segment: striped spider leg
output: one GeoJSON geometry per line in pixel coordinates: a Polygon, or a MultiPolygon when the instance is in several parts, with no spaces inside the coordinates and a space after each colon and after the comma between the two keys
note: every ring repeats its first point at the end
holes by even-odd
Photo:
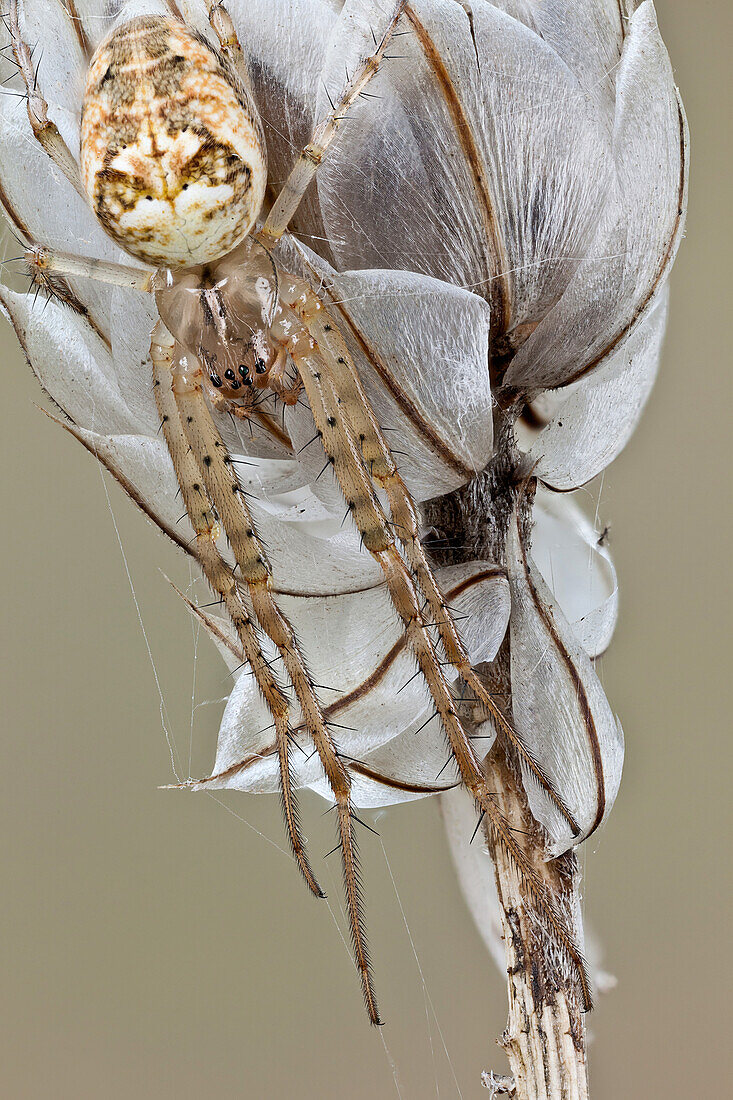
{"type": "MultiPolygon", "coordinates": [[[[276,267],[267,249],[283,235],[342,118],[378,67],[403,5],[398,2],[374,51],[348,81],[342,96],[301,154],[259,233],[253,233],[267,181],[263,137],[245,75],[238,81],[233,65],[241,70],[241,49],[223,4],[212,3],[209,15],[228,63],[177,21],[151,16],[118,26],[98,49],[90,64],[82,127],[82,186],[103,227],[124,249],[160,270],[155,273],[30,249],[28,260],[44,276],[81,274],[156,294],[160,315],[151,346],[156,401],[181,491],[196,533],[196,553],[208,582],[223,600],[275,723],[286,825],[295,857],[313,893],[321,893],[305,854],[290,771],[291,732],[288,697],[266,664],[259,641],[261,631],[275,644],[335,800],[352,940],[370,1020],[379,1022],[364,934],[349,772],[338,751],[293,630],[273,599],[271,569],[210,407],[247,418],[255,413],[257,390],[271,390],[289,404],[304,387],[321,441],[366,547],[379,564],[464,781],[500,843],[510,851],[527,884],[578,970],[584,1001],[589,1000],[582,959],[554,905],[494,802],[468,733],[459,716],[429,627],[435,626],[445,654],[573,826],[574,820],[472,669],[419,541],[416,509],[398,473],[341,334],[310,284],[276,267]],[[237,564],[233,571],[215,546],[220,521],[237,564]],[[383,487],[391,514],[387,518],[374,486],[383,487]],[[196,113],[192,115],[190,82],[196,80],[196,113]]],[[[16,55],[36,118],[47,120],[46,106],[31,95],[30,55],[19,37],[15,0],[10,14],[16,55]]],[[[67,158],[49,124],[34,132],[62,171],[67,158]]],[[[79,172],[66,172],[77,187],[79,172]]]]}
{"type": "MultiPolygon", "coordinates": [[[[350,775],[332,736],[292,627],[274,600],[270,565],[204,394],[220,409],[269,380],[286,401],[292,399],[284,379],[285,352],[268,359],[263,339],[258,336],[277,297],[277,274],[266,251],[248,236],[262,207],[267,176],[263,135],[248,85],[221,55],[179,21],[156,16],[140,17],[117,25],[98,48],[90,62],[82,115],[81,171],[48,115],[47,105],[38,92],[29,49],[20,36],[17,0],[11,0],[10,24],[15,56],[26,86],[33,131],[53,161],[85,196],[107,233],[128,252],[159,270],[155,272],[59,254],[40,246],[31,246],[26,257],[42,281],[53,291],[57,277],[74,274],[156,294],[162,320],[155,328],[151,346],[156,400],[176,475],[196,534],[195,552],[207,580],[223,601],[275,722],[286,823],[293,851],[311,891],[323,896],[305,855],[289,771],[290,727],[288,697],[268,667],[258,638],[266,634],[279,653],[300,710],[302,722],[313,741],[335,800],[351,934],[369,1017],[379,1023],[363,923],[350,775]],[[242,329],[225,349],[220,286],[240,269],[234,288],[245,287],[234,314],[242,329]],[[221,523],[237,564],[233,571],[215,545],[221,523]],[[214,366],[217,349],[235,355],[231,365],[214,366]],[[230,260],[221,276],[220,258],[230,260]]],[[[353,76],[324,131],[323,150],[336,131],[343,113],[375,72],[398,17],[398,4],[372,54],[353,76]]],[[[209,5],[214,26],[226,19],[222,5],[209,5]]],[[[247,417],[247,401],[232,407],[247,417]]],[[[233,49],[222,40],[222,53],[233,49]]]]}

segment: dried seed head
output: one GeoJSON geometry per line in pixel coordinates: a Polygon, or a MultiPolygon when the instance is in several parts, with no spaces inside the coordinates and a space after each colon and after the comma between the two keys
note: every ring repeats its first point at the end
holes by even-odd
{"type": "Polygon", "coordinates": [[[81,136],[81,164],[83,184],[90,204],[106,231],[124,249],[152,266],[185,267],[206,263],[229,252],[249,233],[262,206],[267,176],[264,141],[257,111],[248,93],[227,63],[205,41],[174,20],[160,17],[140,17],[118,26],[101,44],[92,59],[85,88],[81,136]]]}

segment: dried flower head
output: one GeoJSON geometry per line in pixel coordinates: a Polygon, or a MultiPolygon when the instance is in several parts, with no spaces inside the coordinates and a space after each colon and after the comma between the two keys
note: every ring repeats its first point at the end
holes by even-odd
{"type": "Polygon", "coordinates": [[[291,842],[306,879],[317,888],[300,843],[293,791],[308,786],[337,803],[354,945],[370,1016],[378,1019],[364,947],[351,836],[352,807],[388,805],[466,785],[489,826],[487,838],[500,871],[506,853],[554,946],[549,962],[587,1005],[571,851],[604,822],[619,788],[624,739],[592,664],[610,641],[616,617],[616,578],[607,548],[568,493],[596,475],[620,452],[637,422],[657,370],[666,314],[666,280],[683,228],[687,167],[684,119],[651,1],[561,0],[551,4],[445,0],[227,0],[225,7],[196,0],[172,5],[160,2],[59,4],[24,0],[14,46],[26,90],[0,102],[0,198],[48,300],[0,289],[0,299],[35,373],[75,434],[169,538],[197,559],[228,615],[191,606],[235,674],[211,775],[188,786],[282,793],[291,842]],[[485,784],[495,773],[533,830],[526,844],[516,841],[507,807],[485,784]],[[122,268],[114,241],[161,272],[122,268]],[[286,181],[264,218],[257,221],[267,181],[286,181]],[[282,698],[265,670],[280,658],[287,672],[282,698]],[[150,386],[150,355],[157,382],[172,376],[170,406],[150,386]],[[20,43],[44,41],[35,70],[20,43]],[[82,147],[81,175],[69,153],[82,147]],[[205,520],[194,501],[203,484],[205,520]]]}

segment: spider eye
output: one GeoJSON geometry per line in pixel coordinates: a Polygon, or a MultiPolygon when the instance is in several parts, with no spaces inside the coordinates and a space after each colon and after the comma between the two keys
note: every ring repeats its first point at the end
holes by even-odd
{"type": "Polygon", "coordinates": [[[230,368],[225,371],[225,378],[230,381],[235,380],[235,375],[234,370],[230,368]]]}
{"type": "Polygon", "coordinates": [[[255,369],[257,374],[262,374],[266,372],[267,366],[265,362],[262,358],[257,358],[255,365],[255,369]]]}
{"type": "Polygon", "coordinates": [[[238,370],[239,368],[239,373],[242,378],[245,379],[248,377],[249,372],[247,366],[244,364],[240,364],[238,370]]]}
{"type": "Polygon", "coordinates": [[[222,386],[222,379],[217,375],[213,374],[209,377],[213,385],[218,388],[222,386]]]}
{"type": "Polygon", "coordinates": [[[235,379],[233,379],[230,383],[230,389],[235,390],[239,389],[241,384],[239,380],[235,379]]]}

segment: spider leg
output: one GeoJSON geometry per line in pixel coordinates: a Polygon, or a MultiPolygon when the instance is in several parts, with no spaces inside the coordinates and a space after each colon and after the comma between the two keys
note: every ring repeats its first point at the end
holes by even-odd
{"type": "Polygon", "coordinates": [[[459,716],[421,609],[419,595],[409,570],[398,550],[387,519],[375,492],[339,394],[319,354],[301,353],[296,358],[319,436],[366,547],[381,565],[393,604],[404,625],[407,639],[434,702],[463,782],[472,794],[479,812],[485,815],[497,842],[505,847],[521,873],[527,888],[577,971],[580,990],[584,1005],[591,1005],[590,991],[583,957],[551,895],[512,833],[508,823],[494,801],[483,769],[459,716]]]}
{"type": "Polygon", "coordinates": [[[196,534],[193,551],[211,588],[222,600],[238,636],[245,657],[274,720],[278,756],[280,765],[282,805],[291,848],[305,881],[316,896],[325,897],[310,866],[300,829],[297,797],[292,783],[290,757],[292,738],[288,700],[263,654],[254,624],[241,598],[234,573],[217,549],[216,540],[219,526],[201,482],[201,477],[182,424],[173,390],[173,367],[175,352],[175,341],[161,321],[154,328],[151,346],[154,393],[163,431],[186,509],[196,534]]]}
{"type": "Polygon", "coordinates": [[[182,360],[172,374],[172,389],[186,444],[179,445],[175,461],[180,464],[181,451],[186,451],[197,468],[197,482],[202,483],[228,537],[242,580],[245,584],[259,625],[277,648],[301,709],[303,721],[312,739],[332,791],[337,810],[338,830],[352,942],[367,1009],[371,1022],[380,1023],[373,985],[362,912],[359,861],[351,802],[351,778],[329,730],[292,626],[278,607],[271,590],[272,578],[271,569],[224,443],[217,430],[205,401],[200,379],[203,373],[200,367],[190,370],[186,361],[182,360]]]}
{"type": "Polygon", "coordinates": [[[271,247],[283,235],[296,211],[306,190],[338,132],[342,120],[377,72],[393,34],[397,23],[406,5],[406,0],[390,0],[390,14],[380,40],[375,40],[375,50],[362,61],[348,78],[342,93],[323,120],[315,127],[310,141],[300,153],[268,215],[257,238],[267,247],[271,247]]]}
{"type": "Polygon", "coordinates": [[[155,272],[123,264],[102,261],[88,257],[83,257],[59,251],[40,245],[31,245],[24,254],[24,259],[29,268],[41,279],[56,276],[83,277],[104,283],[148,293],[154,292],[154,281],[155,272]]]}
{"type": "Polygon", "coordinates": [[[245,57],[230,15],[223,0],[207,0],[209,22],[219,41],[221,52],[230,62],[238,75],[251,93],[251,86],[250,77],[245,57]]]}
{"type": "Polygon", "coordinates": [[[529,748],[505,716],[473,669],[420,541],[417,510],[397,469],[345,341],[318,297],[305,282],[297,282],[299,297],[289,302],[317,344],[323,368],[329,377],[371,478],[384,489],[389,505],[392,524],[418,588],[426,600],[429,611],[429,624],[436,627],[447,658],[504,735],[576,833],[581,832],[578,824],[529,748]]]}
{"type": "Polygon", "coordinates": [[[37,87],[36,75],[30,49],[21,36],[18,15],[18,0],[10,0],[8,16],[13,54],[26,89],[28,118],[34,135],[46,153],[62,172],[78,193],[86,200],[81,181],[79,165],[54,122],[48,118],[48,105],[37,87]]]}

